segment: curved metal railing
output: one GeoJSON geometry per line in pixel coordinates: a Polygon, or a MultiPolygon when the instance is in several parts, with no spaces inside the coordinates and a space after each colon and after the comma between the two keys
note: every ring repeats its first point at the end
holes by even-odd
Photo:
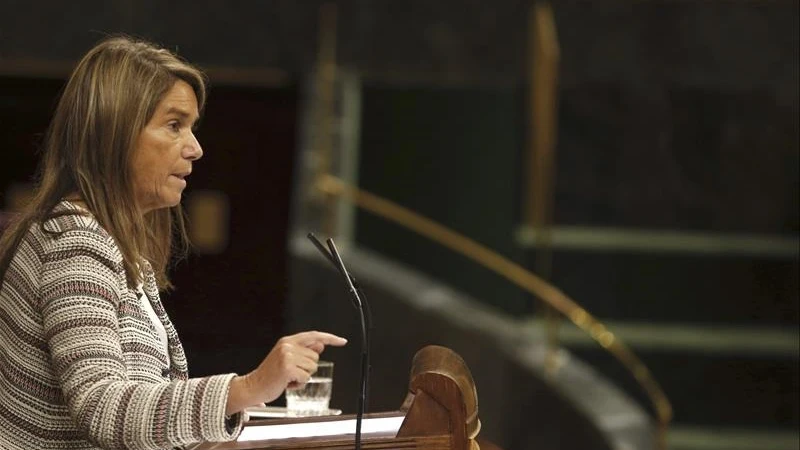
{"type": "Polygon", "coordinates": [[[512,261],[479,243],[436,222],[395,203],[354,186],[335,176],[325,174],[318,176],[314,188],[329,196],[345,198],[364,210],[404,227],[478,263],[532,294],[563,315],[610,353],[630,372],[652,402],[657,421],[656,434],[656,449],[666,450],[666,432],[672,417],[672,407],[666,395],[645,364],[618,338],[601,322],[559,289],[512,261]]]}
{"type": "MultiPolygon", "coordinates": [[[[320,9],[320,40],[319,45],[317,82],[320,98],[317,120],[320,130],[314,141],[317,159],[310,182],[314,192],[323,195],[313,197],[321,201],[328,212],[322,222],[329,235],[333,228],[332,213],[335,197],[346,198],[362,209],[399,225],[442,245],[492,271],[537,297],[552,309],[562,314],[610,353],[628,370],[643,389],[653,405],[657,421],[655,441],[657,450],[667,450],[666,433],[673,414],[671,405],[666,395],[645,364],[601,322],[559,289],[523,267],[481,244],[409,209],[352,185],[337,177],[330,174],[332,153],[331,140],[333,101],[333,87],[336,70],[335,44],[336,32],[336,6],[332,3],[322,5],[320,9]]],[[[540,44],[550,48],[558,47],[554,41],[555,25],[549,8],[533,10],[532,20],[543,20],[549,33],[540,44]]],[[[544,208],[532,215],[538,217],[539,225],[547,225],[548,210],[542,206],[549,186],[532,186],[532,193],[539,193],[537,204],[544,208]]],[[[542,89],[553,89],[548,83],[544,83],[542,89]]],[[[549,166],[540,164],[542,170],[546,172],[549,166]]],[[[550,148],[549,144],[537,146],[545,149],[550,148]]],[[[546,112],[548,105],[542,105],[541,110],[546,112]]],[[[546,141],[552,137],[538,136],[546,141]]]]}

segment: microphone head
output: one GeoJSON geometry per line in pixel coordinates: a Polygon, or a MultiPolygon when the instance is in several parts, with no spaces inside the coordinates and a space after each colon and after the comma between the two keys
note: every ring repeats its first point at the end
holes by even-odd
{"type": "Polygon", "coordinates": [[[360,298],[356,292],[355,283],[352,277],[348,273],[332,239],[327,239],[326,241],[330,250],[326,249],[314,234],[309,232],[306,237],[311,241],[321,254],[323,254],[336,268],[345,279],[346,284],[351,291],[351,298],[353,306],[360,311],[362,302],[360,298]]]}
{"type": "Polygon", "coordinates": [[[329,251],[327,250],[313,233],[309,232],[306,237],[312,242],[319,252],[325,256],[333,265],[339,267],[335,259],[329,251]]]}

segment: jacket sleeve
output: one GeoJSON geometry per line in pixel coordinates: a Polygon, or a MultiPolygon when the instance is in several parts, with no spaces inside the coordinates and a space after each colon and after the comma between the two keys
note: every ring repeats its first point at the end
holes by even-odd
{"type": "Polygon", "coordinates": [[[62,393],[76,427],[92,444],[109,449],[162,449],[204,441],[224,441],[234,439],[241,430],[241,419],[226,425],[225,408],[232,374],[160,383],[142,383],[129,380],[119,338],[118,311],[120,304],[120,265],[115,259],[116,247],[111,238],[98,233],[68,231],[52,242],[52,248],[46,249],[41,273],[40,308],[42,313],[44,332],[49,345],[52,366],[61,384],[62,393]]]}

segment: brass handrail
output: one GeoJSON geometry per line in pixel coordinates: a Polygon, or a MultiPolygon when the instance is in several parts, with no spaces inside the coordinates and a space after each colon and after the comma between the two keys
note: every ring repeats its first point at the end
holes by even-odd
{"type": "Polygon", "coordinates": [[[315,188],[328,195],[344,197],[363,209],[383,218],[394,222],[450,249],[470,259],[504,277],[521,288],[534,295],[565,316],[579,328],[587,333],[602,347],[614,356],[633,376],[648,396],[654,407],[658,424],[656,431],[656,449],[666,450],[666,432],[672,417],[672,407],[661,387],[641,360],[603,324],[556,287],[548,283],[518,264],[477,242],[430,219],[388,200],[354,186],[333,175],[321,175],[317,180],[315,188]]]}
{"type": "MultiPolygon", "coordinates": [[[[550,279],[552,266],[552,228],[553,216],[556,150],[558,93],[558,73],[560,54],[556,25],[552,8],[548,2],[535,1],[531,4],[528,21],[529,39],[529,100],[528,148],[529,152],[527,186],[523,209],[525,223],[537,231],[537,250],[535,255],[534,270],[544,280],[550,279]]],[[[558,313],[544,303],[542,308],[545,321],[547,352],[545,364],[548,373],[553,374],[557,369],[557,355],[560,323],[558,313]]]]}

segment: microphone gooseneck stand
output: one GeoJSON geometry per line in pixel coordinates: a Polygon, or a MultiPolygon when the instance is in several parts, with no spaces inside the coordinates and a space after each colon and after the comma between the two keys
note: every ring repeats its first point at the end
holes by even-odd
{"type": "Polygon", "coordinates": [[[367,409],[368,389],[370,366],[370,337],[372,326],[371,311],[364,295],[354,277],[349,274],[332,239],[327,239],[328,250],[323,246],[312,232],[306,235],[315,246],[337,269],[344,279],[353,304],[359,313],[361,332],[361,343],[360,390],[356,416],[355,449],[361,450],[361,433],[363,416],[367,409]]]}

